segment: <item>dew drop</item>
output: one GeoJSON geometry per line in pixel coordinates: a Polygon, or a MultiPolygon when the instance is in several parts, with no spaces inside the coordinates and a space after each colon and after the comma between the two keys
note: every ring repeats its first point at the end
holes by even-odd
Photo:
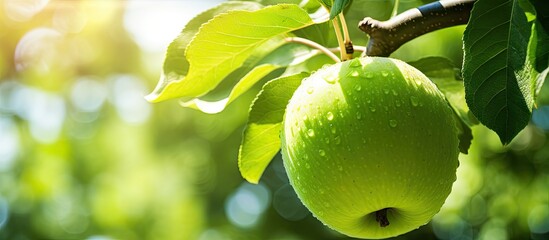
{"type": "Polygon", "coordinates": [[[310,169],[310,164],[308,163],[306,163],[305,166],[307,169],[310,169]]]}
{"type": "Polygon", "coordinates": [[[419,86],[423,85],[421,84],[423,83],[419,80],[416,80],[415,83],[419,86]]]}
{"type": "Polygon", "coordinates": [[[389,120],[389,123],[390,127],[395,128],[397,125],[397,121],[395,120],[389,120]]]}
{"type": "Polygon", "coordinates": [[[308,87],[306,91],[307,91],[308,94],[312,94],[314,91],[314,87],[310,86],[311,87],[308,87]]]}
{"type": "Polygon", "coordinates": [[[328,76],[324,78],[325,81],[330,84],[334,84],[337,80],[337,77],[335,76],[328,76]]]}
{"type": "Polygon", "coordinates": [[[410,99],[412,105],[416,107],[417,107],[419,103],[418,102],[417,98],[415,96],[411,96],[410,99]]]}
{"type": "Polygon", "coordinates": [[[372,106],[369,107],[369,108],[371,112],[376,112],[376,108],[372,106]]]}
{"type": "Polygon", "coordinates": [[[325,156],[326,154],[324,150],[319,150],[319,155],[321,156],[325,156]]]}
{"type": "Polygon", "coordinates": [[[400,101],[396,101],[395,104],[397,107],[400,107],[401,105],[400,101]]]}
{"type": "Polygon", "coordinates": [[[307,115],[304,115],[303,118],[304,122],[305,121],[308,119],[307,115]]]}
{"type": "Polygon", "coordinates": [[[386,71],[382,71],[381,73],[383,77],[386,77],[390,74],[386,71]]]}
{"type": "Polygon", "coordinates": [[[357,91],[361,91],[362,88],[360,84],[356,84],[358,85],[355,85],[355,90],[357,91]]]}
{"type": "Polygon", "coordinates": [[[362,117],[361,113],[359,112],[357,112],[356,117],[357,119],[361,119],[362,117]]]}
{"type": "Polygon", "coordinates": [[[313,129],[308,129],[307,131],[307,135],[310,137],[314,137],[315,135],[315,133],[313,129]]]}
{"type": "Polygon", "coordinates": [[[326,144],[329,144],[330,143],[330,139],[328,138],[326,138],[324,139],[326,144]]]}
{"type": "Polygon", "coordinates": [[[338,165],[338,169],[339,171],[343,171],[343,169],[342,165],[338,165]]]}
{"type": "Polygon", "coordinates": [[[389,89],[385,89],[382,91],[386,94],[389,94],[389,89]]]}
{"type": "Polygon", "coordinates": [[[331,133],[334,134],[337,132],[336,128],[332,127],[331,129],[331,133]]]}
{"type": "Polygon", "coordinates": [[[327,112],[326,117],[328,121],[332,121],[334,118],[334,116],[332,112],[327,112]]]}
{"type": "Polygon", "coordinates": [[[341,138],[338,136],[337,135],[334,139],[334,143],[337,145],[339,145],[341,142],[341,138]]]}
{"type": "Polygon", "coordinates": [[[364,77],[368,79],[374,78],[372,77],[374,76],[373,73],[369,72],[367,72],[363,74],[364,77]]]}
{"type": "Polygon", "coordinates": [[[392,90],[392,94],[395,96],[398,96],[398,92],[397,92],[394,90],[392,90]]]}
{"type": "Polygon", "coordinates": [[[350,72],[349,76],[354,77],[358,77],[360,75],[358,71],[353,71],[351,72],[350,72]]]}

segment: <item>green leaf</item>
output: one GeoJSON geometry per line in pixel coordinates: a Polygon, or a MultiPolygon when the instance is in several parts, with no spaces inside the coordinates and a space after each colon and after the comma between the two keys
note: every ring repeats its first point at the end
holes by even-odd
{"type": "Polygon", "coordinates": [[[165,59],[164,61],[162,74],[159,86],[163,86],[183,78],[187,74],[189,67],[189,63],[185,57],[185,50],[193,37],[197,33],[200,26],[215,16],[235,9],[246,10],[255,10],[260,9],[262,5],[252,2],[247,2],[232,1],[228,2],[225,2],[196,16],[190,21],[189,21],[180,34],[169,46],[167,50],[165,59]]]}
{"type": "Polygon", "coordinates": [[[531,26],[527,21],[525,13],[519,6],[517,0],[501,0],[495,1],[479,0],[475,4],[463,37],[464,45],[464,55],[463,74],[467,104],[479,121],[498,134],[502,143],[507,144],[526,126],[529,121],[534,100],[534,93],[533,86],[536,75],[531,62],[527,55],[531,26]]]}
{"type": "MultiPolygon", "coordinates": [[[[308,13],[296,5],[288,4],[280,4],[253,11],[236,10],[218,15],[203,25],[188,46],[185,53],[189,63],[189,72],[184,78],[170,81],[164,76],[153,93],[147,96],[147,101],[156,102],[174,98],[192,98],[201,96],[213,89],[230,73],[242,65],[247,58],[251,55],[254,49],[266,41],[275,36],[288,33],[295,30],[327,20],[323,19],[313,20],[308,13]]],[[[173,79],[172,75],[167,77],[173,79]]]]}
{"type": "Polygon", "coordinates": [[[478,122],[475,117],[471,114],[465,100],[465,94],[463,82],[459,77],[459,71],[449,59],[441,57],[428,57],[412,62],[408,63],[422,72],[432,81],[433,81],[445,96],[449,104],[453,108],[455,115],[457,124],[457,128],[459,132],[458,136],[460,141],[459,147],[461,152],[467,154],[473,137],[472,134],[471,127],[479,123],[478,122]]]}
{"type": "Polygon", "coordinates": [[[264,85],[262,91],[258,94],[251,107],[247,126],[244,132],[243,138],[239,153],[238,163],[241,174],[246,180],[252,183],[258,183],[262,174],[272,159],[279,150],[281,142],[279,136],[285,111],[286,105],[303,79],[310,74],[305,73],[301,73],[293,75],[279,78],[270,81],[264,85]]]}
{"type": "Polygon", "coordinates": [[[199,110],[206,113],[213,114],[218,113],[224,110],[226,106],[250,89],[256,83],[268,74],[279,67],[278,65],[270,64],[263,64],[256,67],[243,77],[235,86],[230,93],[229,97],[216,101],[206,101],[196,98],[190,101],[181,103],[182,107],[187,107],[199,110]]]}
{"type": "MultiPolygon", "coordinates": [[[[313,50],[301,44],[289,43],[275,49],[277,50],[270,49],[270,54],[263,55],[261,59],[251,60],[265,53],[254,54],[254,57],[249,58],[244,65],[247,65],[251,67],[244,67],[241,71],[246,73],[232,89],[229,95],[225,97],[218,98],[214,101],[208,101],[196,98],[186,102],[182,102],[182,106],[199,110],[206,113],[213,114],[218,113],[224,110],[226,106],[235,100],[240,96],[249,90],[266,76],[275,70],[282,68],[296,65],[308,60],[319,53],[319,51],[313,50]]],[[[267,42],[265,48],[273,46],[280,46],[281,43],[286,43],[281,39],[277,39],[282,42],[278,42],[276,38],[267,42]]]]}
{"type": "Polygon", "coordinates": [[[330,12],[330,19],[332,19],[334,18],[343,11],[343,9],[352,1],[350,0],[334,0],[333,6],[331,7],[330,12]]]}

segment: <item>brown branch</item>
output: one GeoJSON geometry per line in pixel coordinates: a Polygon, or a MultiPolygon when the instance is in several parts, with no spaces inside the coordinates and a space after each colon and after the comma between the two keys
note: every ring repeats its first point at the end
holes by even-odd
{"type": "Polygon", "coordinates": [[[467,24],[473,4],[476,0],[445,0],[431,3],[412,9],[408,10],[386,21],[379,21],[366,16],[359,24],[359,28],[370,36],[370,39],[365,54],[369,56],[382,56],[387,57],[405,43],[421,35],[443,28],[465,24],[467,24]]]}

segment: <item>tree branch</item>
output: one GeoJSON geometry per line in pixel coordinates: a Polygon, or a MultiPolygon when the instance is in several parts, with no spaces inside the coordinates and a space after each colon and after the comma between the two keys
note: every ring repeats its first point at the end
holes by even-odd
{"type": "Polygon", "coordinates": [[[477,0],[442,0],[424,5],[413,9],[408,10],[386,21],[379,21],[366,16],[359,24],[359,28],[370,36],[370,39],[365,54],[369,56],[380,56],[387,57],[405,43],[421,35],[443,28],[465,24],[467,24],[473,4],[477,0]]]}

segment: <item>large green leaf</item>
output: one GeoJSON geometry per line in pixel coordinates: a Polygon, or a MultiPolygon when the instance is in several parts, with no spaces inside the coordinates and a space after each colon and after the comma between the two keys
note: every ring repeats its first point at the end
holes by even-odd
{"type": "Polygon", "coordinates": [[[519,6],[517,0],[477,0],[471,13],[469,22],[464,33],[464,55],[463,74],[467,104],[479,121],[497,133],[504,144],[509,143],[528,123],[534,101],[535,83],[537,76],[527,54],[531,29],[531,25],[527,20],[525,13],[519,6]]]}
{"type": "MultiPolygon", "coordinates": [[[[197,98],[182,103],[183,106],[193,108],[203,112],[213,114],[218,113],[224,110],[226,106],[235,100],[240,96],[249,90],[266,76],[275,70],[296,65],[308,60],[312,57],[319,54],[320,52],[316,50],[311,50],[310,48],[300,44],[292,43],[288,43],[274,50],[269,50],[270,54],[267,54],[260,59],[254,61],[252,56],[243,64],[249,66],[238,70],[247,74],[240,78],[237,76],[240,80],[234,86],[228,96],[217,98],[213,101],[209,100],[204,100],[197,98]]],[[[278,42],[273,39],[266,43],[269,47],[274,46],[280,46],[278,42]]],[[[283,42],[283,39],[277,39],[283,42]]],[[[260,54],[253,54],[256,56],[260,54]]]]}
{"type": "Polygon", "coordinates": [[[240,147],[238,162],[239,168],[242,175],[246,180],[252,183],[258,183],[262,174],[272,159],[280,148],[280,131],[286,106],[294,92],[301,83],[302,79],[310,75],[306,73],[300,73],[294,75],[278,78],[270,81],[264,85],[262,90],[255,99],[251,107],[247,126],[244,132],[242,143],[240,147]]]}
{"type": "Polygon", "coordinates": [[[182,79],[187,73],[189,68],[189,63],[185,57],[185,50],[192,39],[202,24],[210,20],[215,16],[229,11],[238,9],[241,10],[251,10],[249,11],[260,9],[262,5],[252,2],[229,1],[221,4],[198,15],[189,21],[180,34],[168,47],[165,58],[161,75],[161,79],[159,83],[159,87],[166,85],[171,82],[182,79]]]}
{"type": "Polygon", "coordinates": [[[471,127],[479,122],[470,112],[465,100],[465,94],[463,82],[459,77],[459,71],[449,59],[441,57],[426,57],[413,62],[408,63],[421,71],[432,81],[433,81],[445,96],[449,104],[454,110],[457,122],[457,128],[459,131],[459,138],[460,142],[459,147],[461,152],[467,154],[473,137],[471,127]]]}
{"type": "MultiPolygon", "coordinates": [[[[326,19],[313,20],[306,11],[294,4],[280,4],[253,11],[236,10],[218,15],[203,25],[188,46],[185,52],[186,57],[189,62],[189,72],[184,78],[173,81],[162,79],[153,93],[147,96],[147,100],[154,102],[175,98],[192,98],[202,96],[214,88],[230,73],[242,65],[255,49],[270,38],[325,21],[326,19]]],[[[174,79],[170,76],[162,76],[165,78],[174,79]]]]}

